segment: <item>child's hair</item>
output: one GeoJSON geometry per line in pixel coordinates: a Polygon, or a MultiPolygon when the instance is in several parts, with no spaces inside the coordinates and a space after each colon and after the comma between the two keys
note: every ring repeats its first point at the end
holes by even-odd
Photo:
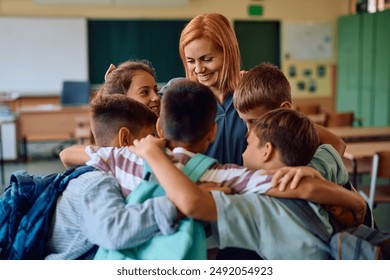
{"type": "Polygon", "coordinates": [[[207,135],[215,121],[216,111],[216,101],[212,92],[208,87],[196,82],[182,79],[184,80],[175,81],[162,96],[160,117],[161,119],[161,126],[164,133],[164,137],[168,140],[179,142],[186,144],[194,144],[207,135]]]}
{"type": "Polygon", "coordinates": [[[263,63],[256,66],[249,70],[242,78],[234,93],[233,99],[233,103],[237,111],[244,113],[246,113],[261,106],[267,109],[271,110],[279,108],[283,102],[292,102],[290,85],[286,77],[280,69],[269,63],[263,63]]]}
{"type": "Polygon", "coordinates": [[[96,144],[100,146],[108,146],[122,127],[128,128],[132,134],[136,136],[145,127],[155,126],[157,119],[157,117],[148,107],[141,103],[122,94],[112,94],[110,95],[98,95],[91,101],[90,106],[91,121],[94,125],[92,126],[96,144]]]}
{"type": "Polygon", "coordinates": [[[119,65],[111,72],[107,75],[105,83],[106,86],[98,93],[101,94],[126,94],[131,85],[134,74],[135,76],[139,71],[143,71],[148,73],[156,79],[156,76],[154,68],[151,65],[149,61],[145,60],[130,60],[124,62],[119,65]]]}
{"type": "Polygon", "coordinates": [[[252,128],[259,140],[259,144],[263,146],[266,142],[270,142],[280,153],[280,160],[288,166],[303,166],[308,164],[312,159],[320,143],[316,128],[312,121],[304,115],[292,109],[279,108],[272,110],[265,114],[258,120],[255,121],[252,128]]]}
{"type": "Polygon", "coordinates": [[[187,78],[196,82],[196,76],[188,70],[187,61],[184,51],[184,48],[193,41],[199,39],[206,38],[212,41],[216,48],[218,48],[223,54],[224,60],[218,87],[224,94],[234,91],[240,79],[240,68],[241,64],[240,53],[237,39],[232,25],[226,17],[217,13],[206,13],[194,17],[185,27],[182,31],[179,44],[179,50],[181,58],[185,68],[187,78]]]}

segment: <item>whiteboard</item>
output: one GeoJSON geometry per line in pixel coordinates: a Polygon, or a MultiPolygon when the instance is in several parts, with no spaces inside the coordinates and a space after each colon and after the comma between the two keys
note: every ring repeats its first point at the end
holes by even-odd
{"type": "Polygon", "coordinates": [[[15,92],[27,94],[35,94],[60,93],[63,80],[88,80],[87,27],[86,20],[81,18],[32,18],[10,17],[0,17],[0,92],[15,92]]]}
{"type": "Polygon", "coordinates": [[[284,55],[285,59],[302,60],[332,59],[333,40],[332,27],[331,23],[291,23],[289,24],[285,24],[283,33],[284,49],[284,55]]]}

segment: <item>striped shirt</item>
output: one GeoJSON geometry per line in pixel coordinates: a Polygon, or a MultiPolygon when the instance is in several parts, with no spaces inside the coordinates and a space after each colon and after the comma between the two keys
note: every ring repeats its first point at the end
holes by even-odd
{"type": "MultiPolygon", "coordinates": [[[[123,195],[130,193],[143,179],[144,160],[135,154],[129,151],[127,147],[118,148],[112,147],[95,147],[87,146],[86,151],[90,158],[87,164],[91,165],[100,170],[111,172],[118,180],[121,186],[123,195]]],[[[272,176],[268,175],[263,175],[261,170],[253,170],[234,164],[224,164],[214,163],[203,175],[198,182],[203,183],[217,183],[224,187],[229,187],[236,193],[256,193],[261,194],[266,192],[271,186],[271,182],[272,176]]],[[[167,150],[168,155],[176,166],[181,169],[189,160],[195,154],[180,147],[176,147],[172,151],[167,150]]]]}

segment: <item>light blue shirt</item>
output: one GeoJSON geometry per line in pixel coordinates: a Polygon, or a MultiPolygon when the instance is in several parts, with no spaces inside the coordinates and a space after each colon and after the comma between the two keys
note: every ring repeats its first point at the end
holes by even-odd
{"type": "Polygon", "coordinates": [[[52,224],[50,237],[47,248],[49,253],[45,259],[76,259],[88,252],[95,244],[110,249],[119,250],[139,245],[157,234],[169,234],[175,232],[174,220],[177,214],[176,209],[169,201],[166,196],[148,200],[142,204],[128,205],[121,194],[119,185],[116,179],[107,172],[99,171],[94,171],[86,173],[71,181],[63,194],[58,200],[52,224]]]}
{"type": "MultiPolygon", "coordinates": [[[[278,260],[290,260],[294,259],[299,260],[313,260],[330,259],[328,244],[308,230],[305,222],[277,198],[256,194],[227,195],[218,191],[211,191],[217,207],[218,217],[218,222],[213,224],[213,238],[217,243],[220,249],[227,247],[236,247],[256,251],[263,259],[278,260]]],[[[318,205],[308,202],[316,214],[323,222],[329,234],[332,234],[332,228],[329,223],[327,213],[318,205]]]]}

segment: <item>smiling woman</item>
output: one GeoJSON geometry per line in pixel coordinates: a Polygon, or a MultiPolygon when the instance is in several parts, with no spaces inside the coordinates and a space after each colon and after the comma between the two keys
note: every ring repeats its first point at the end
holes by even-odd
{"type": "MultiPolygon", "coordinates": [[[[182,31],[179,44],[179,51],[185,70],[187,79],[199,82],[209,87],[212,91],[216,99],[217,105],[217,113],[216,120],[218,128],[216,140],[209,147],[206,153],[207,155],[217,159],[220,163],[234,163],[242,165],[242,154],[246,147],[246,127],[244,122],[240,118],[232,103],[233,93],[240,79],[240,68],[241,62],[239,49],[237,39],[231,24],[225,16],[215,13],[208,13],[199,15],[192,19],[185,27],[182,31]]],[[[161,91],[162,95],[165,92],[174,79],[173,78],[161,91]]]]}

